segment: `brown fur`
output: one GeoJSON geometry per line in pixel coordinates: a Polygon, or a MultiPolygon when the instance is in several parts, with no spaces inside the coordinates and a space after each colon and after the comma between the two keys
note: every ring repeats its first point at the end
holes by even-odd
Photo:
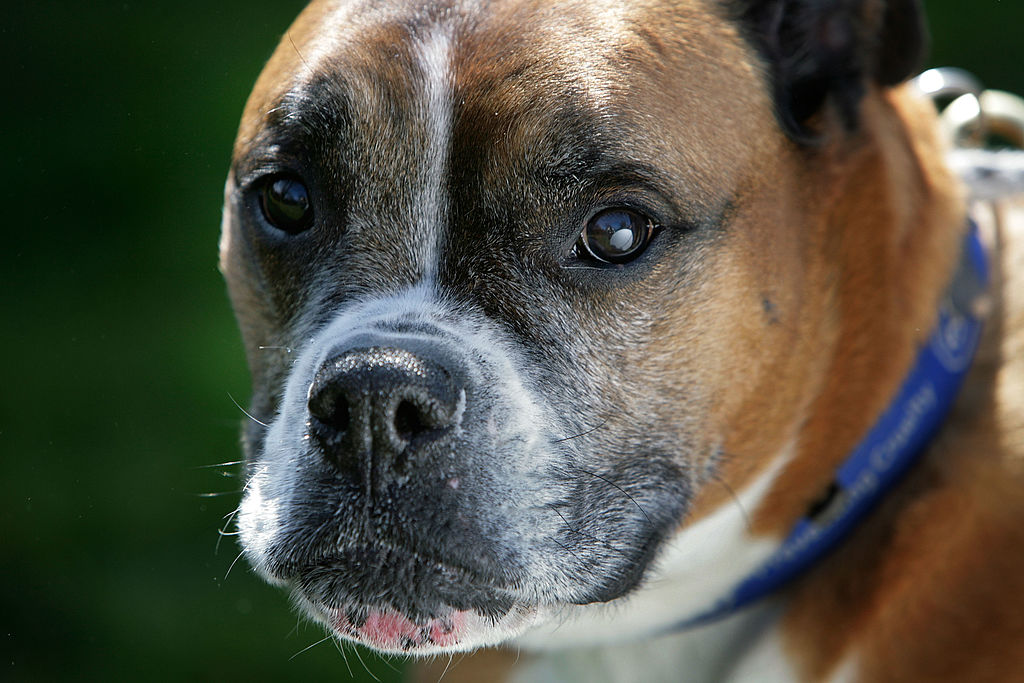
{"type": "Polygon", "coordinates": [[[1024,594],[1024,460],[1021,450],[1024,421],[1020,348],[1024,254],[1019,206],[997,236],[1001,246],[993,290],[996,300],[982,348],[943,435],[932,445],[926,458],[851,539],[796,586],[785,625],[790,651],[799,659],[809,680],[822,679],[844,655],[857,655],[861,678],[872,681],[927,681],[932,680],[1013,681],[1024,665],[1024,618],[1019,597],[1024,594]]]}

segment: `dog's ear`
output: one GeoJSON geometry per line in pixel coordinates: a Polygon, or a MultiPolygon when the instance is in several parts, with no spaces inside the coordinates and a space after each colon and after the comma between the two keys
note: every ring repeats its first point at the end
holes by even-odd
{"type": "Polygon", "coordinates": [[[920,0],[732,0],[732,6],[749,39],[764,59],[772,77],[777,115],[786,133],[803,142],[813,141],[818,135],[810,121],[824,106],[835,106],[847,130],[856,128],[860,103],[869,80],[884,86],[897,84],[912,75],[923,58],[927,40],[920,0]]]}

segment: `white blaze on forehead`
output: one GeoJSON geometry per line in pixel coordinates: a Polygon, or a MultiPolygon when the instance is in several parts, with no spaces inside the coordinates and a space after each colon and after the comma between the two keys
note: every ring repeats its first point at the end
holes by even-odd
{"type": "Polygon", "coordinates": [[[450,26],[436,25],[415,46],[415,54],[421,73],[420,91],[418,95],[419,114],[425,126],[426,137],[414,206],[419,231],[423,231],[431,237],[422,243],[424,251],[420,255],[424,277],[430,283],[436,275],[440,237],[448,216],[448,200],[445,177],[448,169],[453,123],[453,82],[451,71],[452,30],[450,26]]]}

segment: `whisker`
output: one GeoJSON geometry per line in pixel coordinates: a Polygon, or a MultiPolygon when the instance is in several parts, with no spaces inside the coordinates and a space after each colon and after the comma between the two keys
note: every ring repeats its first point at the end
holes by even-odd
{"type": "Polygon", "coordinates": [[[438,679],[436,683],[441,683],[451,667],[454,657],[454,653],[449,653],[448,661],[444,669],[438,679]]]}
{"type": "Polygon", "coordinates": [[[748,531],[751,530],[752,524],[748,513],[742,501],[731,486],[717,471],[711,474],[711,480],[720,485],[725,489],[731,499],[738,508],[743,518],[748,531]]]}
{"type": "MultiPolygon", "coordinates": [[[[566,527],[571,533],[576,534],[599,544],[605,548],[619,554],[628,559],[631,559],[629,555],[609,542],[593,535],[578,528],[574,528],[556,507],[550,507],[562,520],[566,527]]],[[[581,558],[571,549],[554,538],[549,536],[550,540],[561,547],[578,560],[582,562],[581,558]]]]}
{"type": "Polygon", "coordinates": [[[215,546],[214,553],[216,556],[219,552],[219,548],[222,538],[227,535],[237,535],[241,532],[233,532],[229,534],[224,531],[232,522],[235,516],[240,510],[240,506],[239,506],[225,516],[225,521],[222,527],[218,531],[218,537],[215,546]]]}
{"type": "Polygon", "coordinates": [[[556,539],[552,537],[549,537],[551,541],[560,547],[565,551],[571,555],[578,561],[582,562],[581,558],[572,550],[567,546],[556,539]]]}
{"type": "Polygon", "coordinates": [[[226,581],[232,570],[244,553],[244,551],[240,551],[234,560],[233,560],[225,574],[223,580],[226,581]]]}
{"type": "Polygon", "coordinates": [[[258,346],[257,349],[260,350],[280,350],[284,351],[289,354],[292,353],[293,349],[287,346],[258,346]]]}
{"type": "Polygon", "coordinates": [[[216,498],[226,496],[236,496],[241,492],[237,490],[231,490],[233,491],[209,492],[199,493],[195,494],[196,497],[203,498],[216,498]]]}
{"type": "Polygon", "coordinates": [[[235,400],[229,391],[228,395],[230,399],[234,404],[244,415],[257,424],[261,425],[265,428],[269,428],[269,425],[261,421],[252,415],[235,400]]]}
{"type": "Polygon", "coordinates": [[[619,491],[629,499],[645,517],[649,525],[653,527],[653,523],[649,516],[640,504],[629,493],[616,483],[594,472],[589,471],[584,468],[574,465],[578,469],[605,482],[619,491]]]}
{"type": "Polygon", "coordinates": [[[380,659],[385,665],[395,673],[401,674],[404,673],[391,662],[392,658],[389,656],[385,656],[380,659]]]}
{"type": "Polygon", "coordinates": [[[560,443],[585,436],[594,432],[606,425],[608,420],[604,420],[594,427],[589,429],[585,431],[572,436],[556,440],[552,443],[560,443]]]}
{"type": "Polygon", "coordinates": [[[577,533],[577,529],[572,526],[561,512],[557,508],[553,506],[549,506],[549,509],[552,509],[562,520],[566,527],[573,533],[577,533]]]}
{"type": "Polygon", "coordinates": [[[751,529],[752,524],[748,513],[741,499],[729,483],[723,477],[720,467],[722,463],[740,460],[749,460],[738,454],[726,451],[719,447],[714,455],[713,466],[706,468],[707,475],[706,476],[707,480],[721,486],[727,493],[732,502],[736,505],[741,514],[748,531],[751,529]]]}
{"type": "Polygon", "coordinates": [[[355,678],[352,668],[348,659],[345,645],[337,638],[333,638],[335,647],[342,657],[349,675],[350,679],[355,678]]]}
{"type": "Polygon", "coordinates": [[[309,68],[309,64],[299,50],[293,39],[290,30],[286,34],[290,43],[296,54],[308,70],[309,68]]]}
{"type": "Polygon", "coordinates": [[[379,678],[372,672],[363,659],[361,655],[358,647],[353,649],[353,650],[364,669],[377,683],[381,683],[379,678]]]}
{"type": "Polygon", "coordinates": [[[297,614],[295,620],[295,624],[292,629],[288,632],[287,637],[289,638],[293,637],[298,637],[299,633],[300,627],[304,625],[301,615],[297,614]]]}
{"type": "Polygon", "coordinates": [[[234,461],[230,461],[221,463],[195,466],[190,469],[212,469],[224,467],[228,467],[238,465],[243,463],[243,460],[238,460],[234,461]]]}
{"type": "Polygon", "coordinates": [[[329,633],[326,637],[317,641],[297,652],[290,657],[288,661],[290,661],[294,659],[305,652],[321,644],[332,637],[329,633]]]}

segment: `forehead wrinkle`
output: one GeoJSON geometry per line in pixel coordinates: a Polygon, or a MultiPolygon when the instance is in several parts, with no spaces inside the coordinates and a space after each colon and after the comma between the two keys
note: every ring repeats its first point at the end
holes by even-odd
{"type": "MultiPolygon", "coordinates": [[[[469,25],[456,57],[455,69],[459,136],[472,140],[493,135],[498,148],[517,141],[523,143],[521,151],[528,158],[534,149],[550,157],[550,149],[570,136],[569,143],[596,142],[605,148],[629,139],[628,129],[643,123],[643,113],[631,98],[652,82],[651,72],[664,72],[663,48],[639,19],[620,2],[571,2],[556,6],[529,1],[495,6],[492,13],[469,25]],[[564,127],[584,120],[590,128],[582,132],[564,127]]],[[[568,159],[581,152],[561,145],[568,159]]],[[[619,154],[627,157],[633,148],[621,146],[619,154]]]]}
{"type": "Polygon", "coordinates": [[[625,36],[629,34],[625,3],[612,1],[588,3],[588,8],[592,14],[590,29],[587,33],[587,41],[593,49],[579,49],[573,51],[573,59],[577,65],[574,70],[581,90],[592,104],[598,107],[612,100],[615,88],[615,79],[608,77],[609,56],[615,54],[623,44],[625,36]]]}

